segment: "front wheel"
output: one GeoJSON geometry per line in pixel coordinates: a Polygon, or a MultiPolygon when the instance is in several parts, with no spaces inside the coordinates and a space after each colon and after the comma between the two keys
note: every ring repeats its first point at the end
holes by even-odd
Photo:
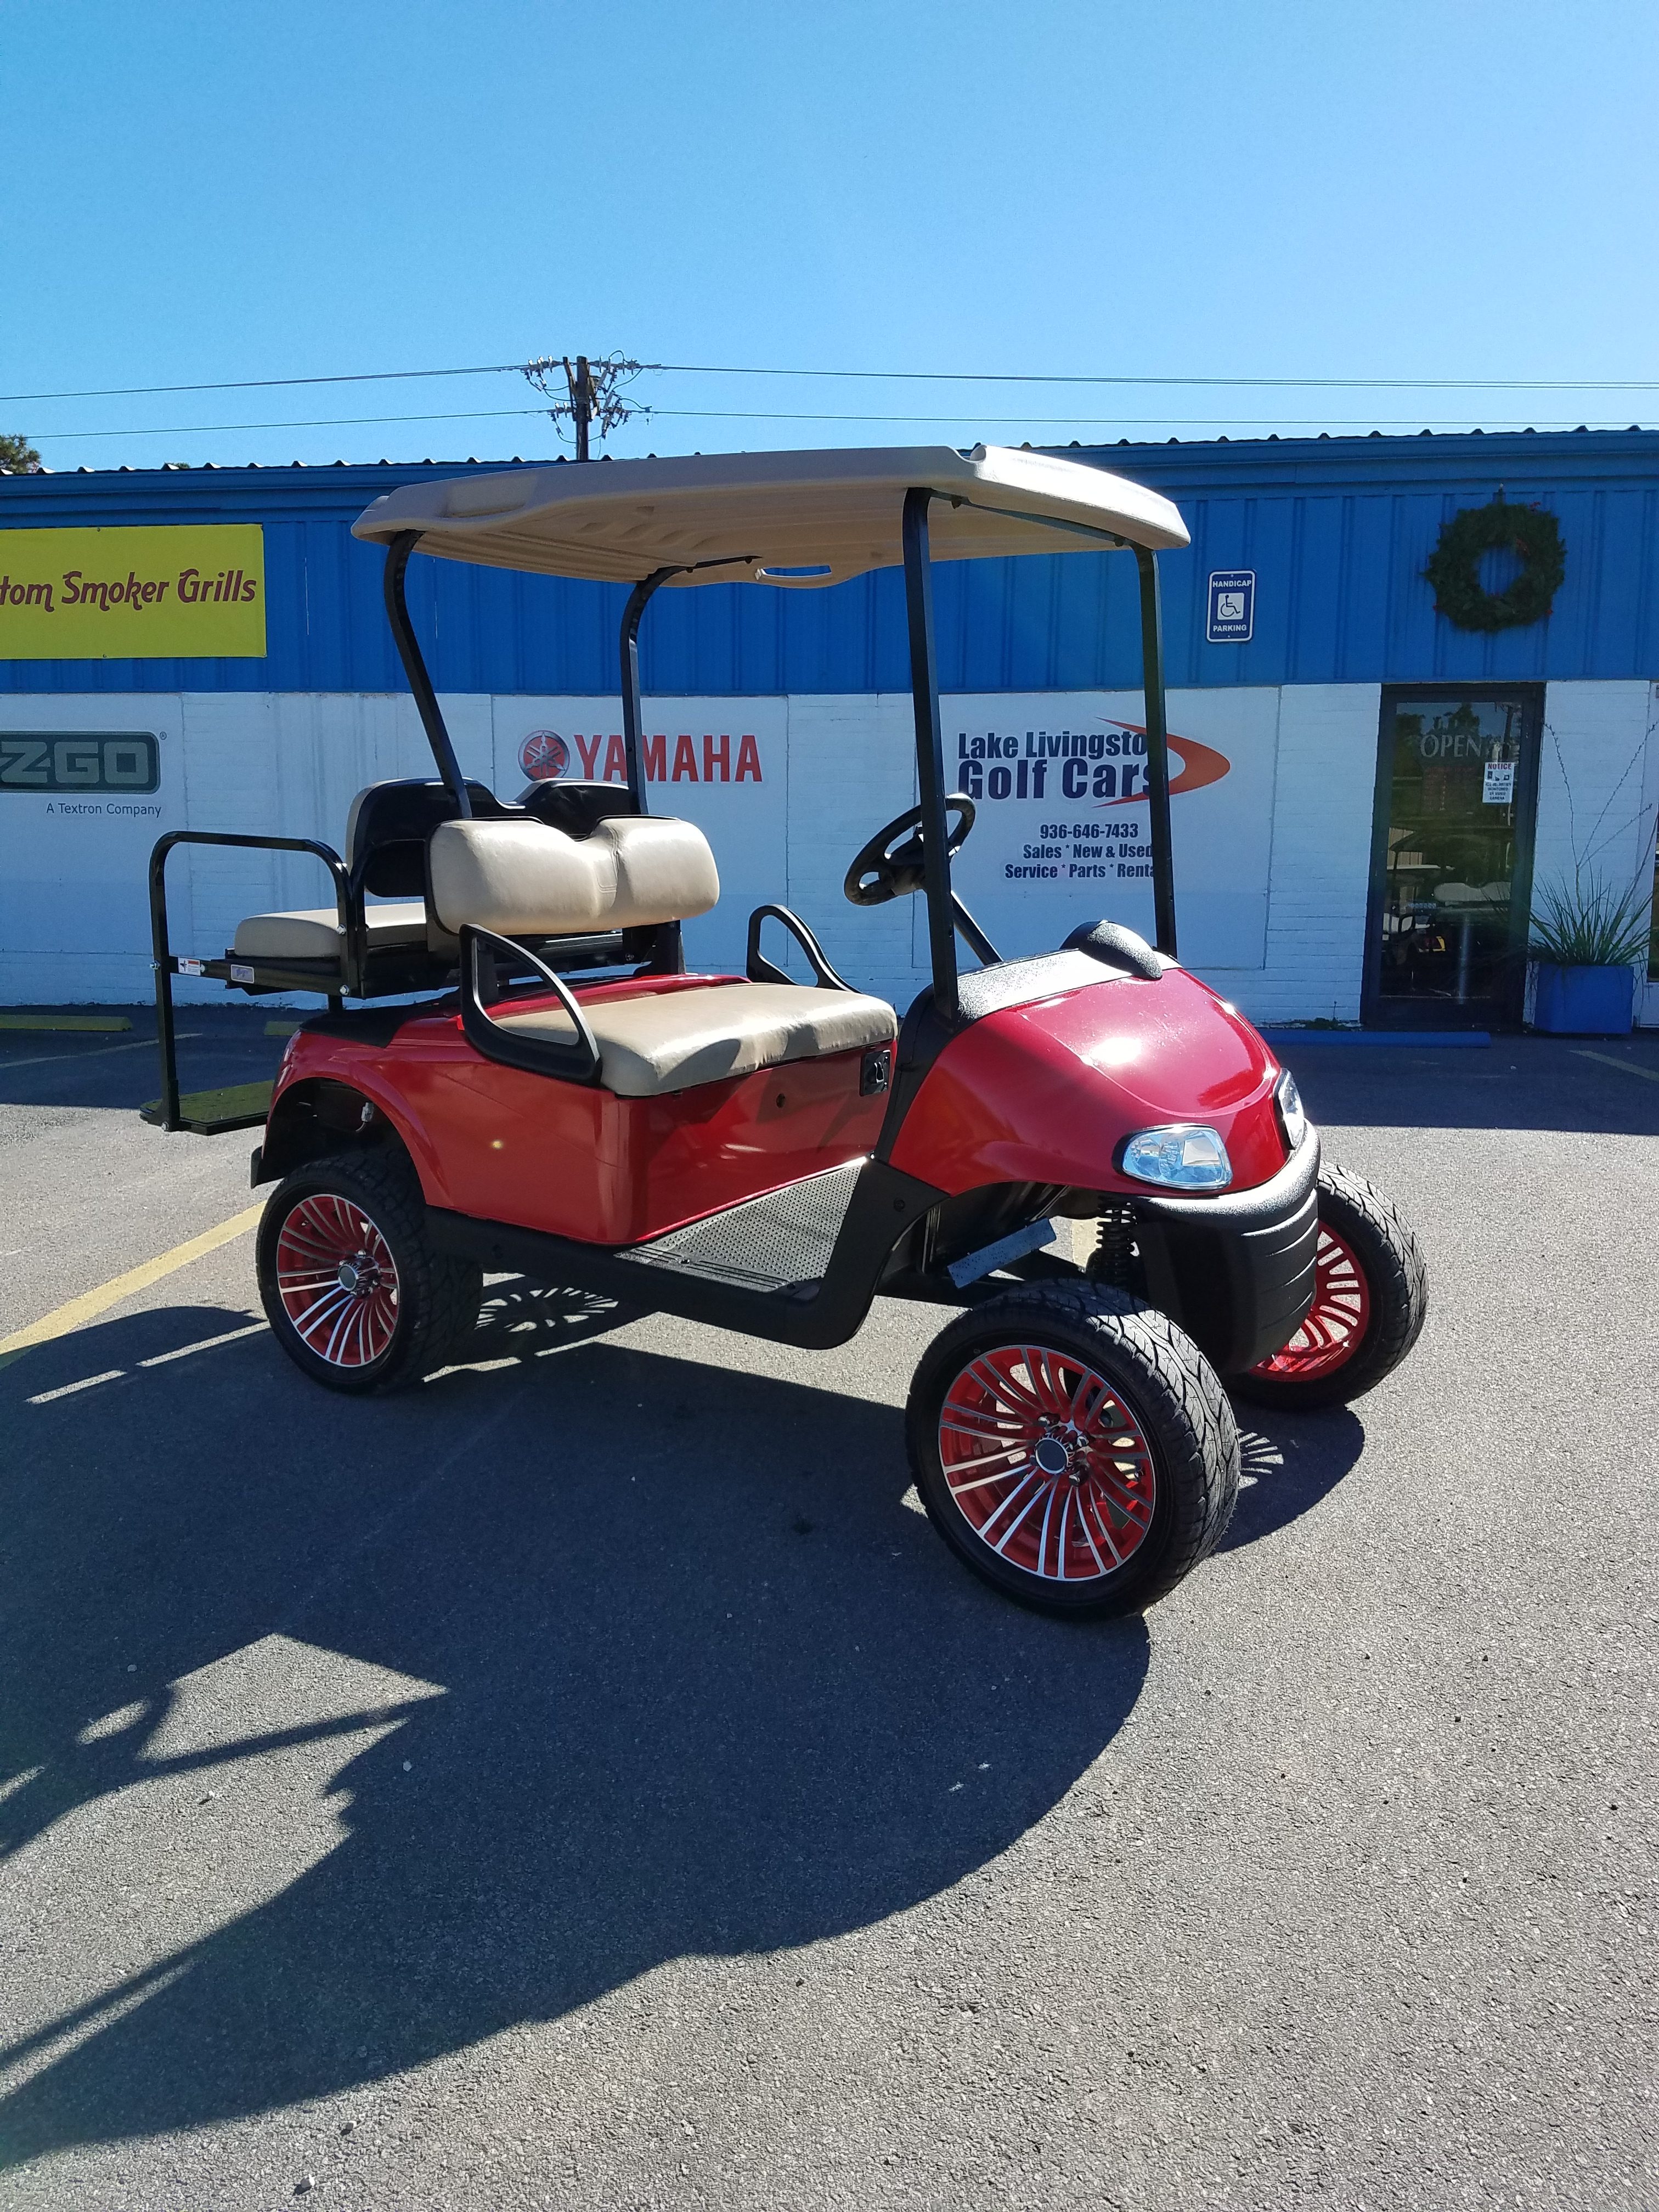
{"type": "Polygon", "coordinates": [[[311,1378],[343,1393],[362,1394],[414,1382],[453,1352],[477,1322],[482,1297],[482,1273],[477,1264],[434,1250],[428,1233],[420,1186],[411,1165],[401,1156],[367,1150],[310,1161],[286,1177],[269,1200],[258,1231],[257,1263],[262,1301],[276,1339],[288,1355],[311,1378]]]}
{"type": "Polygon", "coordinates": [[[1317,1194],[1319,1224],[1314,1303],[1296,1336],[1282,1349],[1229,1382],[1236,1396],[1286,1409],[1312,1409],[1346,1402],[1375,1387],[1403,1360],[1417,1341],[1427,1311],[1427,1274],[1425,1259],[1411,1230],[1391,1202],[1364,1177],[1329,1167],[1321,1172],[1317,1194]]]}
{"type": "Polygon", "coordinates": [[[919,1493],[937,1531],[970,1569],[1003,1594],[1034,1609],[1074,1619],[1138,1612],[1173,1587],[1220,1539],[1237,1501],[1240,1453],[1234,1419],[1218,1380],[1194,1344],[1165,1317],[1129,1296],[1100,1285],[1025,1287],[975,1308],[944,1330],[919,1364],[907,1407],[907,1443],[919,1493]]]}

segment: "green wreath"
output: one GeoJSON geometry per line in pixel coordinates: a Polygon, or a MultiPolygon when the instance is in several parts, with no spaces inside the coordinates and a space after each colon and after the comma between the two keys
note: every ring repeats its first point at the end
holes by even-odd
{"type": "Polygon", "coordinates": [[[1565,547],[1557,518],[1540,507],[1507,502],[1499,497],[1483,507],[1462,510],[1443,526],[1437,548],[1422,574],[1435,589],[1437,611],[1459,627],[1470,631],[1492,631],[1533,623],[1547,617],[1566,571],[1565,547]],[[1520,574],[1505,591],[1496,594],[1481,588],[1479,574],[1480,561],[1486,551],[1508,547],[1522,563],[1520,574]]]}

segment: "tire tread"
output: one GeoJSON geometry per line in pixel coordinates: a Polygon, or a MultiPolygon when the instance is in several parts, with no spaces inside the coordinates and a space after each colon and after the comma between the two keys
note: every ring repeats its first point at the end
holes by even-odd
{"type": "MultiPolygon", "coordinates": [[[[1237,1501],[1241,1452],[1232,1408],[1219,1378],[1194,1343],[1169,1317],[1128,1292],[1100,1283],[1049,1283],[1029,1285],[970,1310],[940,1334],[919,1368],[906,1429],[912,1467],[925,1504],[928,1500],[919,1456],[917,1401],[933,1376],[953,1357],[956,1346],[981,1334],[988,1326],[1042,1342],[1044,1322],[1103,1346],[1121,1346],[1147,1370],[1146,1383],[1165,1401],[1146,1410],[1158,1416],[1156,1441],[1176,1504],[1175,1525],[1161,1554],[1121,1596],[1096,1602],[1045,1603],[1046,1593],[996,1583],[1020,1601],[1071,1617],[1140,1611],[1171,1589],[1214,1549],[1225,1531],[1237,1501]]],[[[947,1537],[971,1566],[975,1556],[947,1537]]]]}
{"type": "Polygon", "coordinates": [[[1304,1382],[1251,1372],[1229,1379],[1235,1395],[1256,1402],[1290,1408],[1314,1408],[1347,1402],[1377,1386],[1406,1358],[1418,1340],[1427,1316],[1428,1273],[1425,1259],[1414,1235],[1394,1201],[1361,1175],[1328,1164],[1322,1169],[1318,1184],[1320,1216],[1346,1239],[1366,1269],[1374,1322],[1358,1355],[1325,1376],[1304,1382]]]}
{"type": "Polygon", "coordinates": [[[401,1152],[361,1147],[308,1160],[282,1182],[270,1200],[259,1231],[259,1280],[265,1310],[283,1346],[313,1378],[347,1392],[385,1392],[410,1386],[451,1358],[477,1324],[483,1282],[477,1263],[435,1250],[427,1232],[424,1201],[414,1165],[401,1152]],[[386,1365],[364,1376],[347,1370],[330,1371],[293,1337],[275,1286],[274,1249],[287,1195],[297,1198],[322,1188],[335,1190],[361,1204],[392,1243],[398,1267],[400,1314],[410,1316],[410,1326],[400,1330],[386,1365]]]}

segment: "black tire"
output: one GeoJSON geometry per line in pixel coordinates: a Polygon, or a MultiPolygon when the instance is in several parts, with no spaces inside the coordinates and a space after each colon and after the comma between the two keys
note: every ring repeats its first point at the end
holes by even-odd
{"type": "MultiPolygon", "coordinates": [[[[1273,1407],[1310,1410],[1347,1402],[1374,1388],[1397,1367],[1415,1345],[1426,1316],[1428,1289],[1426,1262],[1412,1231],[1391,1201],[1361,1176],[1328,1166],[1321,1171],[1317,1200],[1321,1228],[1341,1240],[1364,1282],[1364,1320],[1339,1363],[1299,1375],[1271,1361],[1229,1380],[1229,1387],[1238,1398],[1273,1407]]],[[[1322,1236],[1322,1260],[1329,1251],[1328,1241],[1322,1236]]],[[[1295,1355],[1288,1352],[1275,1358],[1286,1364],[1295,1355]]],[[[1321,1296],[1327,1295],[1327,1282],[1322,1271],[1321,1296]]]]}
{"type": "MultiPolygon", "coordinates": [[[[1077,1620],[1139,1612],[1172,1589],[1218,1543],[1234,1510],[1239,1480],[1239,1443],[1233,1414],[1219,1380],[1196,1346],[1164,1315],[1109,1285],[1048,1283],[1021,1288],[973,1309],[941,1332],[919,1364],[907,1404],[907,1445],[918,1491],[936,1530],[973,1571],[1015,1601],[1046,1613],[1077,1620]],[[944,1458],[946,1434],[981,1441],[981,1431],[940,1427],[948,1401],[957,1420],[991,1421],[1009,1435],[1009,1424],[1034,1419],[1042,1443],[1066,1455],[1066,1468],[1040,1471],[1036,1443],[1015,1443],[989,1451],[982,1464],[1009,1462],[1006,1475],[971,1474],[972,1450],[953,1443],[951,1474],[944,1458]],[[1021,1374],[1044,1404],[1098,1408],[1104,1402],[1088,1383],[1068,1381],[1074,1369],[1097,1376],[1116,1402],[1112,1451],[1106,1453],[1091,1415],[1068,1425],[1019,1412],[1021,1374]],[[1036,1565],[1018,1563],[1012,1540],[1036,1517],[1028,1486],[1043,1484],[1036,1565]],[[1051,1359],[1047,1386],[1018,1359],[1021,1349],[1051,1359]],[[1004,1509],[1018,1517],[996,1544],[990,1534],[1004,1509]],[[987,1394],[982,1379],[988,1373],[1009,1377],[1006,1388],[987,1394]],[[1132,1427],[1139,1431],[1135,1455],[1117,1455],[1132,1427]],[[1153,1497],[1147,1510],[1138,1459],[1146,1460],[1153,1497]],[[1054,1503],[1062,1509],[1052,1553],[1049,1534],[1054,1503]],[[1079,1545],[1069,1518],[1073,1504],[1087,1547],[1079,1545]],[[975,1363],[1012,1354],[1012,1362],[1000,1369],[975,1363]],[[994,1412],[964,1403],[990,1395],[994,1412]],[[969,1479],[953,1491],[951,1474],[969,1479]],[[971,1513],[985,1515],[982,1534],[971,1513]]],[[[1034,1538],[1018,1538],[1028,1559],[1034,1538]]]]}
{"type": "Polygon", "coordinates": [[[477,1322],[483,1292],[483,1273],[477,1264],[436,1251],[429,1239],[419,1181],[410,1161],[399,1152],[364,1148],[307,1162],[282,1182],[267,1203],[258,1235],[257,1265],[261,1298],[273,1333],[284,1352],[306,1375],[329,1388],[353,1395],[390,1390],[415,1382],[455,1353],[477,1322]],[[336,1234],[346,1267],[369,1255],[361,1274],[371,1285],[336,1291],[330,1286],[328,1255],[318,1240],[336,1234]],[[287,1243],[283,1232],[303,1206],[287,1243]]]}

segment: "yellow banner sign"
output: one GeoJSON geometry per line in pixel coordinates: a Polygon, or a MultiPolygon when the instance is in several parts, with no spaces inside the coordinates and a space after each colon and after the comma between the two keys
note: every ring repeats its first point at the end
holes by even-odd
{"type": "Polygon", "coordinates": [[[264,530],[258,524],[181,526],[0,530],[0,659],[265,656],[266,650],[264,530]]]}

